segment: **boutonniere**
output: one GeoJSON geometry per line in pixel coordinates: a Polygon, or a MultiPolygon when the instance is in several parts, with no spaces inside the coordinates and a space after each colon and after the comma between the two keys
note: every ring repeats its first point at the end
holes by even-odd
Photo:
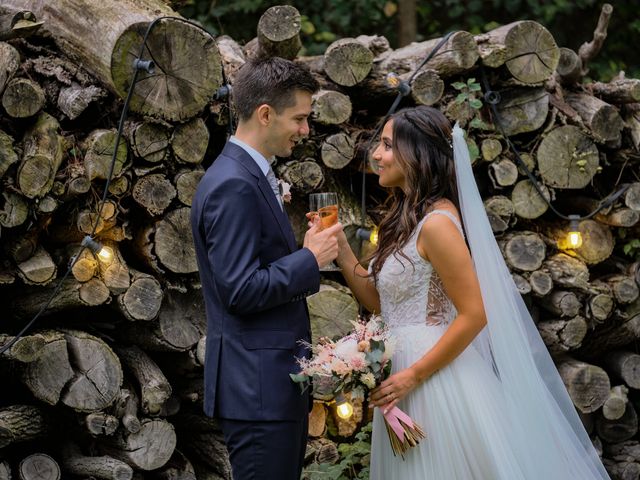
{"type": "Polygon", "coordinates": [[[291,188],[291,184],[283,180],[279,179],[278,182],[279,189],[281,197],[283,201],[283,202],[290,203],[291,201],[291,194],[290,190],[291,188]]]}

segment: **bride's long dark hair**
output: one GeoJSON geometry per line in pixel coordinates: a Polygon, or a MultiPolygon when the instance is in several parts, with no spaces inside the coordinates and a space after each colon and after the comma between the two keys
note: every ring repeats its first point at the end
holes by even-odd
{"type": "Polygon", "coordinates": [[[400,250],[407,243],[418,223],[438,200],[449,199],[459,211],[458,194],[451,141],[452,129],[449,121],[440,111],[432,107],[420,106],[401,110],[390,117],[392,123],[392,150],[395,158],[406,177],[406,193],[401,187],[393,187],[387,200],[388,210],[379,227],[378,249],[371,255],[372,267],[371,274],[376,282],[379,273],[385,261],[390,255],[399,253],[411,263],[410,259],[400,250]]]}

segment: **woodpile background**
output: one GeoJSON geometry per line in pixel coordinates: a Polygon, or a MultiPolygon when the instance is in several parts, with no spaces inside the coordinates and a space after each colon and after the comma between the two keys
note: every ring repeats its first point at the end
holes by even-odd
{"type": "MultiPolygon", "coordinates": [[[[340,194],[342,222],[353,244],[360,219],[361,173],[367,171],[368,227],[379,218],[384,197],[365,152],[371,134],[396,95],[383,80],[392,71],[407,79],[439,39],[392,50],[385,38],[364,36],[334,42],[321,57],[298,57],[300,14],[292,7],[273,7],[263,14],[256,39],[242,47],[226,36],[213,40],[196,27],[163,19],[150,36],[146,54],[156,62],[156,74],[140,72],[104,209],[97,211],[109,171],[119,115],[133,74],[132,65],[148,23],[162,15],[178,15],[159,0],[0,0],[0,295],[7,308],[0,323],[0,346],[6,344],[40,309],[56,287],[60,290],[41,320],[0,359],[0,479],[105,478],[230,479],[229,465],[218,426],[201,414],[205,322],[189,223],[190,200],[201,176],[224,143],[228,129],[228,104],[213,97],[223,82],[222,65],[229,80],[248,57],[267,54],[295,58],[313,71],[323,87],[315,98],[310,137],[295,148],[292,158],[278,160],[277,173],[293,185],[293,202],[286,208],[301,240],[308,192],[334,190],[340,194]],[[62,279],[84,236],[96,225],[96,238],[115,254],[106,263],[84,249],[67,278],[62,279]]],[[[573,399],[613,478],[640,479],[638,428],[640,361],[635,342],[640,336],[640,264],[623,253],[623,246],[638,238],[640,214],[640,80],[619,77],[607,83],[585,81],[589,63],[604,41],[610,8],[605,5],[593,39],[576,52],[557,46],[551,34],[539,23],[521,20],[481,35],[458,31],[416,78],[407,104],[433,104],[467,129],[477,178],[496,237],[573,399]],[[614,204],[579,225],[585,242],[575,251],[557,247],[568,226],[547,210],[495,127],[479,86],[479,65],[485,65],[492,88],[500,92],[499,112],[507,131],[556,207],[566,213],[587,214],[604,196],[622,184],[632,184],[614,204]]],[[[366,405],[356,405],[355,419],[340,422],[332,407],[318,400],[313,411],[307,461],[312,464],[337,462],[336,442],[350,441],[366,419],[366,405]]],[[[358,307],[335,273],[326,273],[322,291],[309,299],[315,336],[346,333],[358,307]]]]}

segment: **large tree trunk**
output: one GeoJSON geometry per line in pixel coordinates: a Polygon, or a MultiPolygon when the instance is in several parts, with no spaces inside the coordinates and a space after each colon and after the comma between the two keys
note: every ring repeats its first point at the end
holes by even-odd
{"type": "MultiPolygon", "coordinates": [[[[159,2],[151,0],[106,0],[98,2],[89,2],[78,0],[60,0],[53,2],[46,0],[3,0],[4,6],[31,10],[44,24],[43,28],[52,35],[61,49],[79,62],[106,85],[112,91],[124,99],[132,79],[134,70],[133,63],[139,52],[143,37],[150,22],[161,16],[178,16],[173,10],[159,2]],[[100,32],[100,40],[96,41],[96,32],[100,32]]],[[[201,111],[209,99],[221,84],[221,65],[219,53],[212,37],[196,27],[180,22],[162,20],[149,36],[142,59],[152,59],[156,64],[155,74],[141,72],[131,100],[131,109],[142,114],[160,116],[168,120],[177,121],[188,119],[201,111]]]]}

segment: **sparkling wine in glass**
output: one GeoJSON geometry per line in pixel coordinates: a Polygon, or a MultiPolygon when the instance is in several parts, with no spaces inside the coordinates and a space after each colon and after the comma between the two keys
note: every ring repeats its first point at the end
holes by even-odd
{"type": "MultiPolygon", "coordinates": [[[[338,223],[338,214],[339,210],[338,205],[338,198],[336,193],[332,192],[326,192],[322,193],[314,193],[310,194],[310,211],[314,216],[317,215],[320,221],[320,229],[328,228],[338,223]]],[[[320,270],[327,271],[334,271],[339,269],[333,261],[330,264],[320,270]]]]}

